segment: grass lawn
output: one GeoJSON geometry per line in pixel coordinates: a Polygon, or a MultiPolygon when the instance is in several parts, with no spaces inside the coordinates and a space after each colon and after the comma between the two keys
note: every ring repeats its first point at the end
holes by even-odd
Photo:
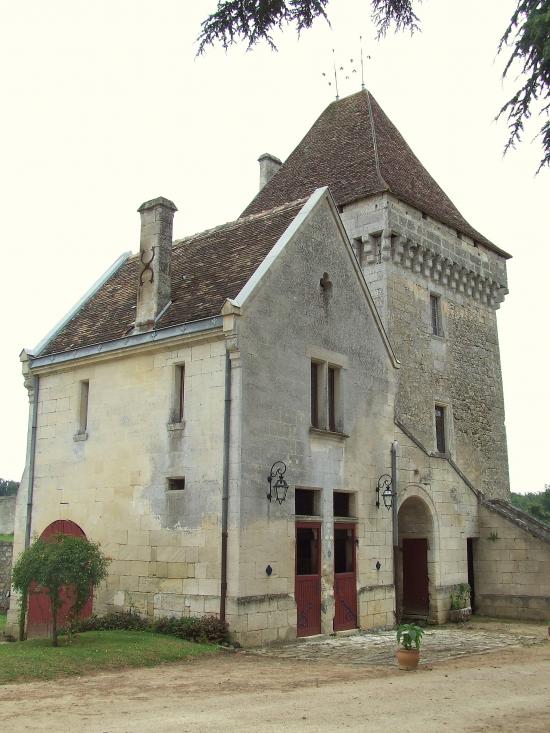
{"type": "Polygon", "coordinates": [[[12,532],[12,534],[6,534],[0,533],[0,542],[6,542],[13,543],[14,536],[12,532]]]}
{"type": "Polygon", "coordinates": [[[170,636],[138,631],[100,631],[81,633],[71,646],[66,645],[66,637],[60,637],[60,647],[52,648],[50,639],[37,639],[0,645],[0,684],[33,680],[45,680],[68,675],[77,675],[126,667],[154,666],[162,663],[179,661],[202,655],[216,652],[217,648],[213,645],[192,643],[170,636]]]}

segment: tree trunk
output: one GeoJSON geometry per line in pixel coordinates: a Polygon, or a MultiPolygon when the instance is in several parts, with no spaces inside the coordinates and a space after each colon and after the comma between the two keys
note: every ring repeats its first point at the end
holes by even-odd
{"type": "Polygon", "coordinates": [[[26,636],[25,633],[25,628],[27,607],[28,595],[28,591],[26,590],[22,593],[20,601],[21,605],[20,607],[19,622],[19,641],[24,641],[26,636]]]}
{"type": "Polygon", "coordinates": [[[58,608],[52,602],[52,645],[57,648],[58,644],[58,640],[57,619],[57,612],[58,608]]]}

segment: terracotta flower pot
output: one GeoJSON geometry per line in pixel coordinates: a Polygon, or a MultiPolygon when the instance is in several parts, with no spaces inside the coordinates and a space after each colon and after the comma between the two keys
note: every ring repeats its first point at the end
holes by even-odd
{"type": "Polygon", "coordinates": [[[399,669],[409,671],[416,670],[419,662],[420,654],[419,650],[415,649],[408,650],[403,648],[399,648],[396,653],[399,669]]]}

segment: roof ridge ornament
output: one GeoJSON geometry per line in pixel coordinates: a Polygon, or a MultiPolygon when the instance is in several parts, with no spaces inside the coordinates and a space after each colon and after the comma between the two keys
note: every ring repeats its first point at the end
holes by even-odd
{"type": "MultiPolygon", "coordinates": [[[[322,72],[322,76],[326,79],[328,86],[332,86],[334,82],[335,91],[335,99],[337,102],[340,98],[339,92],[338,76],[341,71],[345,78],[343,79],[350,80],[353,74],[357,74],[354,57],[349,59],[349,70],[346,66],[348,62],[344,62],[345,65],[340,65],[338,68],[336,61],[335,49],[331,48],[333,66],[332,73],[334,77],[334,81],[329,81],[329,76],[330,72],[322,72]]],[[[365,90],[364,79],[362,40],[360,35],[360,52],[361,74],[361,90],[365,90]]],[[[367,60],[371,58],[370,56],[366,56],[367,60]]]]}

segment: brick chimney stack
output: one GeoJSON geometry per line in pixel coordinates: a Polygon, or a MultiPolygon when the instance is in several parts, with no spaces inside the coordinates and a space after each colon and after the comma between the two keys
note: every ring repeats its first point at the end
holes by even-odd
{"type": "Polygon", "coordinates": [[[140,261],[136,316],[136,332],[153,330],[155,319],[171,299],[171,260],[173,217],[177,209],[173,202],[163,197],[159,197],[142,204],[138,210],[141,217],[140,248],[140,261]]]}
{"type": "Polygon", "coordinates": [[[263,188],[281,167],[282,161],[276,157],[268,153],[264,153],[257,159],[260,164],[260,185],[259,190],[262,190],[263,188]]]}

